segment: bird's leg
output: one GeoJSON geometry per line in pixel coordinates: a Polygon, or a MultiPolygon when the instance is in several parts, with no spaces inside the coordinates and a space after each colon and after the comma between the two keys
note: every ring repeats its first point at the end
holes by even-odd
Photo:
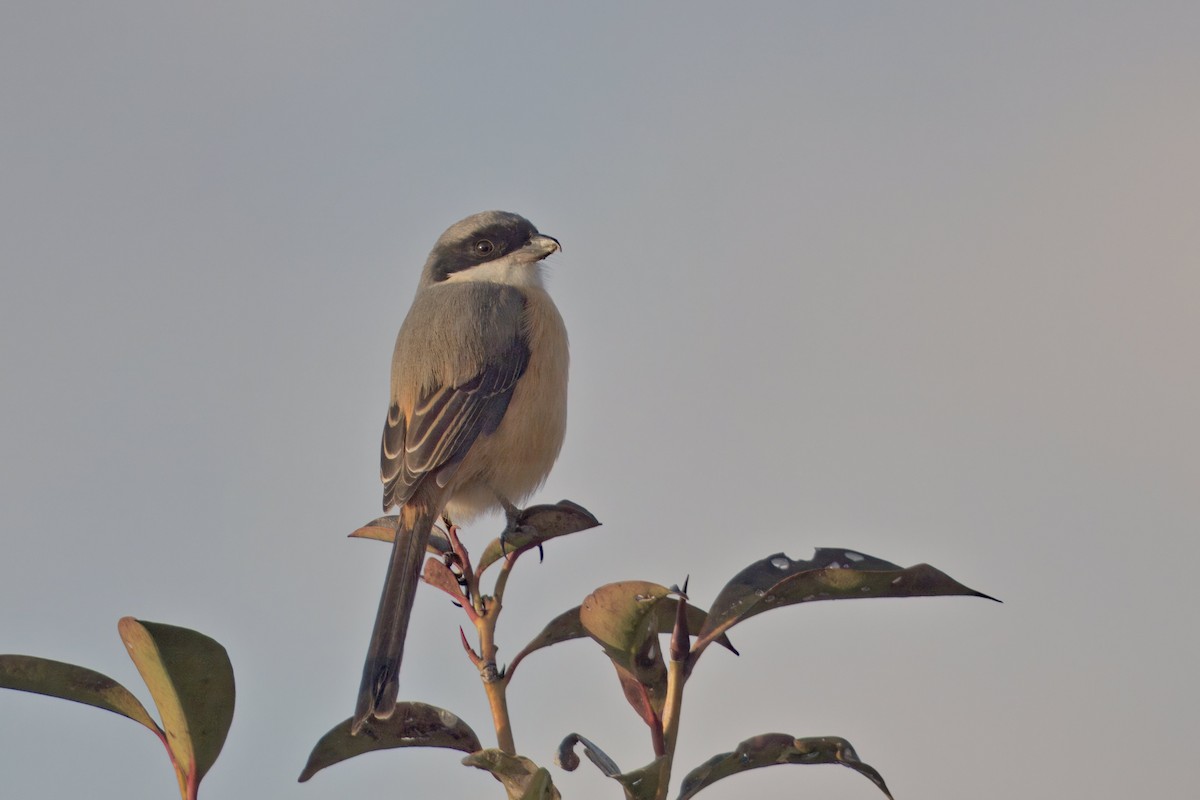
{"type": "MultiPolygon", "coordinates": [[[[502,553],[506,558],[509,554],[507,548],[507,536],[518,531],[521,526],[521,521],[525,511],[517,507],[502,495],[497,494],[497,498],[504,510],[506,518],[506,527],[499,537],[502,553]]],[[[539,563],[544,559],[544,551],[540,542],[537,546],[539,551],[539,563]]]]}
{"type": "Polygon", "coordinates": [[[454,574],[465,597],[469,603],[471,599],[470,584],[467,574],[470,568],[469,557],[458,536],[458,527],[447,516],[443,515],[442,520],[447,530],[447,535],[451,544],[451,551],[445,555],[445,561],[454,574]]]}
{"type": "Polygon", "coordinates": [[[451,550],[447,552],[443,553],[443,562],[450,568],[457,573],[461,573],[463,564],[463,560],[456,546],[457,542],[457,526],[451,521],[449,517],[444,514],[441,517],[442,524],[446,531],[451,543],[451,550]]]}
{"type": "Polygon", "coordinates": [[[520,518],[522,510],[518,508],[505,497],[501,495],[497,494],[497,498],[504,510],[506,519],[506,526],[500,535],[501,552],[506,557],[508,556],[507,547],[508,536],[518,530],[520,518]]]}

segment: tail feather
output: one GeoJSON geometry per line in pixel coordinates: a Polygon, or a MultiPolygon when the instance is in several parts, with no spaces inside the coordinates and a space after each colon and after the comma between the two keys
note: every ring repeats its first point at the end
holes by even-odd
{"type": "Polygon", "coordinates": [[[398,694],[398,678],[409,621],[417,586],[420,581],[423,562],[436,514],[420,510],[414,515],[404,513],[409,508],[402,508],[391,558],[370,643],[351,727],[352,734],[357,734],[370,718],[388,719],[395,710],[398,694]],[[405,518],[413,517],[411,525],[405,525],[405,518]]]}

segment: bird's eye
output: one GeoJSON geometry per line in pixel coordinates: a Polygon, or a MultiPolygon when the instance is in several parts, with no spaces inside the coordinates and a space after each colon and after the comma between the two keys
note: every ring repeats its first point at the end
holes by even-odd
{"type": "Polygon", "coordinates": [[[490,240],[482,239],[475,242],[473,248],[476,255],[482,256],[486,256],[492,253],[495,249],[495,245],[490,240]]]}

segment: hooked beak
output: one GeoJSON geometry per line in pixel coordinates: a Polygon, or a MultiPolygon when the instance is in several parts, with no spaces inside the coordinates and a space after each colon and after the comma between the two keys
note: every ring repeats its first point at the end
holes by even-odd
{"type": "Polygon", "coordinates": [[[531,262],[542,260],[556,251],[562,251],[560,243],[554,238],[543,234],[539,234],[532,237],[528,243],[518,251],[523,257],[522,259],[531,262]]]}

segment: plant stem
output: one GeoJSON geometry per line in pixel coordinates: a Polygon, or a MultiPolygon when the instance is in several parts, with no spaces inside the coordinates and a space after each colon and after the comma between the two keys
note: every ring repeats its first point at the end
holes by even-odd
{"type": "Polygon", "coordinates": [[[494,587],[494,596],[502,600],[510,573],[520,553],[510,553],[502,559],[502,565],[494,587]]]}
{"type": "Polygon", "coordinates": [[[667,696],[663,710],[663,727],[664,759],[661,766],[657,800],[662,800],[666,798],[669,785],[674,754],[678,736],[682,706],[684,684],[686,680],[686,659],[677,660],[673,659],[668,662],[667,696]]]}
{"type": "Polygon", "coordinates": [[[483,611],[477,622],[477,628],[480,638],[480,653],[482,661],[480,668],[481,678],[493,717],[493,723],[497,738],[497,746],[504,752],[515,755],[516,751],[507,704],[506,693],[508,682],[506,676],[501,674],[496,661],[495,626],[502,606],[499,595],[489,598],[479,597],[483,611]]]}
{"type": "Polygon", "coordinates": [[[480,574],[471,569],[469,558],[457,537],[452,535],[451,540],[465,567],[464,571],[476,616],[472,618],[480,638],[480,647],[478,668],[492,714],[498,749],[515,756],[516,748],[507,703],[508,676],[499,669],[496,658],[495,630],[502,607],[503,595],[512,569],[520,552],[510,553],[502,559],[501,568],[494,587],[492,596],[486,596],[479,592],[480,574]]]}
{"type": "Polygon", "coordinates": [[[485,690],[487,694],[493,717],[493,724],[496,732],[498,748],[504,752],[513,755],[517,753],[511,726],[507,704],[506,694],[507,682],[504,678],[491,682],[484,680],[485,690]]]}

